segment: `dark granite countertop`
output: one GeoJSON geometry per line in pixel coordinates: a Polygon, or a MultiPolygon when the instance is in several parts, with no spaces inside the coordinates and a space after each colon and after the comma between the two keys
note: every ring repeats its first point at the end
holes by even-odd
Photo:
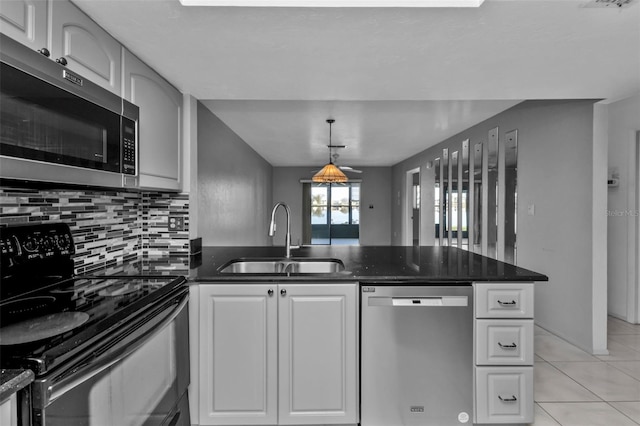
{"type": "Polygon", "coordinates": [[[31,370],[13,369],[0,369],[0,403],[2,403],[12,395],[32,383],[34,379],[34,375],[31,370]]]}
{"type": "Polygon", "coordinates": [[[478,282],[523,282],[548,281],[548,276],[453,247],[442,247],[424,246],[419,248],[398,246],[322,246],[304,247],[292,250],[292,258],[306,257],[327,258],[337,258],[343,261],[346,271],[332,274],[309,275],[305,274],[222,274],[217,269],[231,260],[239,258],[265,258],[284,257],[284,247],[204,247],[201,255],[192,258],[189,278],[197,282],[212,281],[270,282],[277,281],[343,282],[354,281],[364,282],[441,283],[448,284],[478,282]]]}

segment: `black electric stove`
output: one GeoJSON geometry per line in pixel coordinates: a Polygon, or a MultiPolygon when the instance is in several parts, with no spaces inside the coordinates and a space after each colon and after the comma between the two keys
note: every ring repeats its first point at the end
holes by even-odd
{"type": "Polygon", "coordinates": [[[109,341],[131,329],[131,324],[154,315],[162,303],[183,297],[187,290],[185,277],[175,276],[74,276],[73,258],[75,248],[70,228],[64,222],[0,228],[1,277],[0,286],[0,368],[29,368],[39,377],[65,364],[78,363],[78,357],[96,356],[96,346],[108,351],[109,341]]]}

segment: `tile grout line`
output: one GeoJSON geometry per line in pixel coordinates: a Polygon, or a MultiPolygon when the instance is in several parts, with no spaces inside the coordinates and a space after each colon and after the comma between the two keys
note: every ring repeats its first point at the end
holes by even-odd
{"type": "MultiPolygon", "coordinates": [[[[615,411],[623,416],[636,425],[640,425],[631,417],[613,405],[613,403],[630,402],[640,402],[640,400],[620,401],[608,401],[600,396],[590,389],[583,385],[556,366],[552,362],[559,362],[570,363],[574,362],[593,363],[603,363],[628,377],[640,383],[640,380],[612,363],[621,362],[640,362],[640,359],[635,359],[627,360],[623,359],[617,360],[604,360],[594,356],[594,360],[587,361],[583,360],[575,361],[571,360],[567,361],[558,360],[552,361],[546,359],[534,350],[534,354],[542,361],[533,361],[540,363],[545,363],[568,378],[573,382],[600,400],[598,401],[577,401],[573,402],[563,401],[534,401],[534,404],[538,406],[547,416],[561,426],[564,426],[561,422],[548,412],[541,404],[574,404],[579,403],[583,404],[596,403],[604,403],[615,411]]],[[[629,327],[638,327],[636,331],[625,326],[625,331],[629,328],[629,333],[617,333],[609,334],[610,336],[621,335],[636,335],[640,336],[640,325],[629,325],[629,327]]],[[[640,354],[640,350],[629,346],[619,342],[614,342],[636,353],[640,354]]],[[[565,341],[558,336],[543,329],[547,333],[574,347],[575,345],[565,341]]]]}

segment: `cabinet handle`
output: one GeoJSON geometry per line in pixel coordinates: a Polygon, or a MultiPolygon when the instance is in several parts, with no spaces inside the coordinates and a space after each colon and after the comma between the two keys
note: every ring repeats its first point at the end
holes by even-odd
{"type": "Polygon", "coordinates": [[[498,344],[501,348],[506,349],[513,349],[517,348],[517,344],[515,343],[504,345],[502,343],[498,342],[498,344]]]}
{"type": "Polygon", "coordinates": [[[517,397],[514,395],[513,394],[511,398],[502,398],[499,394],[498,397],[501,401],[506,402],[517,402],[517,397]]]}
{"type": "Polygon", "coordinates": [[[287,289],[282,289],[281,288],[280,293],[282,296],[286,296],[287,291],[285,290],[287,289]]]}
{"type": "Polygon", "coordinates": [[[273,296],[274,292],[274,290],[270,288],[269,290],[268,288],[268,294],[269,296],[273,296]]]}
{"type": "Polygon", "coordinates": [[[514,300],[513,300],[510,302],[502,302],[501,300],[497,300],[497,303],[504,306],[515,305],[516,305],[516,301],[514,300]]]}
{"type": "Polygon", "coordinates": [[[56,62],[63,66],[66,66],[68,64],[67,60],[63,57],[61,57],[57,59],[56,58],[56,62]]]}
{"type": "Polygon", "coordinates": [[[36,51],[47,57],[50,57],[50,51],[46,48],[42,48],[36,51]]]}

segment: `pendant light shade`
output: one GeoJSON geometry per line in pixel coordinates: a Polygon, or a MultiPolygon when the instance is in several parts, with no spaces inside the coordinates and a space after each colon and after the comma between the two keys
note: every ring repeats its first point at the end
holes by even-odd
{"type": "Polygon", "coordinates": [[[337,167],[331,162],[326,165],[318,172],[312,177],[312,182],[325,183],[343,183],[348,181],[347,176],[337,167]]]}
{"type": "Polygon", "coordinates": [[[331,160],[331,127],[335,120],[333,119],[327,119],[327,124],[328,122],[330,128],[329,133],[329,163],[327,164],[318,172],[312,177],[312,182],[323,183],[343,183],[348,181],[348,178],[339,168],[335,166],[331,160]]]}

